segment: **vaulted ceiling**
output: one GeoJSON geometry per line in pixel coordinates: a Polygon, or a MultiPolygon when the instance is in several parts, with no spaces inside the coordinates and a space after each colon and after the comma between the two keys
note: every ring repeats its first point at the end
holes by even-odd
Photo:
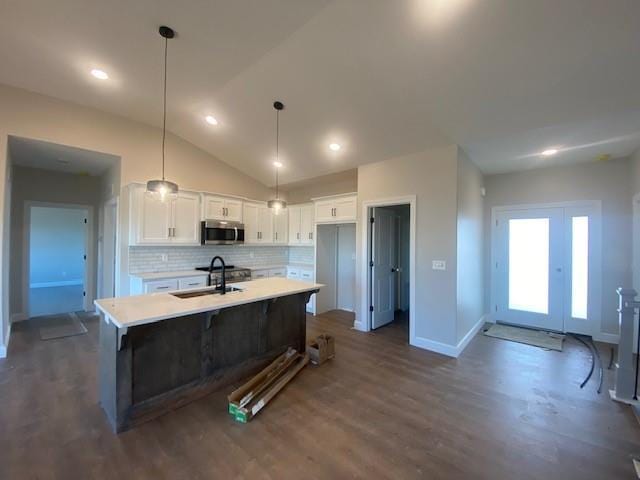
{"type": "Polygon", "coordinates": [[[0,82],[104,110],[157,126],[161,124],[163,45],[156,28],[163,23],[175,28],[178,36],[169,43],[168,129],[266,184],[272,184],[275,149],[275,114],[271,105],[276,98],[286,103],[281,118],[282,181],[293,182],[453,142],[460,144],[484,172],[491,173],[592,160],[601,154],[625,156],[640,145],[640,27],[640,3],[636,0],[392,0],[134,0],[5,0],[0,6],[0,82]],[[109,80],[99,81],[88,73],[95,67],[108,72],[109,80]],[[554,157],[541,157],[538,153],[551,147],[560,151],[554,157]],[[214,127],[204,121],[206,115],[214,115],[220,123],[214,127]],[[338,153],[327,149],[332,141],[343,146],[338,153]]]}

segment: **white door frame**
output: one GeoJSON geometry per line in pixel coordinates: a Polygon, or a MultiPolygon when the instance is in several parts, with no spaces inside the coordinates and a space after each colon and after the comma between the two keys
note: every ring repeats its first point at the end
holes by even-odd
{"type": "MultiPolygon", "coordinates": [[[[633,197],[632,202],[632,213],[633,217],[632,236],[632,283],[633,287],[636,291],[640,291],[640,193],[636,193],[633,197]]],[[[634,325],[634,338],[637,338],[638,332],[638,317],[634,317],[636,318],[634,325]]],[[[637,347],[636,342],[633,342],[633,352],[637,354],[637,347]]]]}
{"type": "Polygon", "coordinates": [[[97,278],[98,280],[97,285],[96,298],[105,298],[105,287],[108,282],[113,284],[113,296],[115,296],[117,285],[117,273],[119,265],[118,260],[118,235],[119,213],[119,200],[117,196],[109,198],[102,206],[101,211],[101,240],[98,246],[98,254],[97,267],[98,273],[97,278]],[[111,238],[114,243],[113,251],[105,250],[106,238],[111,238]],[[113,266],[111,274],[111,278],[107,278],[104,266],[110,262],[113,266]],[[107,214],[107,210],[113,210],[113,216],[109,222],[107,214]]]}
{"type": "Polygon", "coordinates": [[[598,200],[576,201],[548,203],[504,205],[492,207],[491,214],[490,234],[491,250],[491,299],[489,319],[495,323],[495,307],[499,301],[499,276],[496,272],[496,264],[498,257],[498,243],[494,228],[499,213],[504,211],[554,208],[577,209],[588,209],[592,214],[592,221],[590,221],[590,229],[593,233],[589,238],[594,240],[590,257],[589,294],[588,316],[589,328],[592,336],[599,336],[602,331],[601,325],[602,313],[602,202],[598,200]]]}
{"type": "Polygon", "coordinates": [[[30,257],[30,230],[31,208],[35,206],[39,207],[81,209],[87,211],[87,229],[85,239],[85,251],[87,256],[87,260],[84,271],[84,286],[86,294],[83,299],[83,307],[85,311],[93,310],[93,299],[95,295],[95,265],[94,238],[94,207],[90,205],[35,201],[24,201],[23,249],[23,283],[22,287],[23,303],[23,312],[27,318],[30,318],[29,301],[30,257]]]}
{"type": "Polygon", "coordinates": [[[415,289],[416,283],[415,279],[416,267],[416,212],[417,200],[416,195],[402,196],[363,201],[360,220],[360,272],[359,277],[360,289],[360,309],[353,327],[364,332],[371,331],[371,315],[369,311],[369,301],[371,290],[371,283],[369,263],[370,253],[370,209],[376,207],[382,207],[402,205],[410,205],[410,241],[409,264],[410,271],[409,306],[409,344],[418,346],[416,342],[416,326],[415,317],[416,313],[415,302],[415,289]]]}

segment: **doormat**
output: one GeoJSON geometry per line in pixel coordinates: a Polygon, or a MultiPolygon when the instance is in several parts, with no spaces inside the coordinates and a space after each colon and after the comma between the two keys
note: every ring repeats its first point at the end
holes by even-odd
{"type": "Polygon", "coordinates": [[[484,335],[492,337],[530,345],[551,350],[562,351],[565,335],[561,334],[511,326],[498,324],[491,325],[491,327],[484,331],[484,335]]]}
{"type": "Polygon", "coordinates": [[[63,314],[42,317],[38,320],[43,324],[39,329],[40,336],[41,340],[49,340],[53,339],[86,334],[87,330],[85,326],[74,312],[63,314]]]}

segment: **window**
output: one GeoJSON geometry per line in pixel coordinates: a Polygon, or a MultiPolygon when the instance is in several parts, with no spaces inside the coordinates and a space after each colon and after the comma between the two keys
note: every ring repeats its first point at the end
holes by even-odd
{"type": "Polygon", "coordinates": [[[572,218],[572,249],[571,256],[572,260],[571,283],[571,317],[581,319],[587,319],[588,291],[588,252],[589,247],[588,243],[589,219],[587,216],[576,216],[572,218]]]}
{"type": "Polygon", "coordinates": [[[509,279],[508,302],[510,309],[547,314],[549,309],[549,218],[531,218],[527,219],[509,219],[509,247],[508,252],[509,264],[508,275],[509,279]]]}

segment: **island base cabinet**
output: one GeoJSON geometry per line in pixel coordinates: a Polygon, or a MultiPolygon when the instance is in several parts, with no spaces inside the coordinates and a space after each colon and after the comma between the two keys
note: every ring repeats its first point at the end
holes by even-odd
{"type": "Polygon", "coordinates": [[[114,431],[121,432],[166,413],[258,372],[290,346],[303,353],[306,345],[306,321],[305,306],[313,291],[263,301],[121,329],[102,318],[100,323],[99,382],[100,403],[114,431]]]}

